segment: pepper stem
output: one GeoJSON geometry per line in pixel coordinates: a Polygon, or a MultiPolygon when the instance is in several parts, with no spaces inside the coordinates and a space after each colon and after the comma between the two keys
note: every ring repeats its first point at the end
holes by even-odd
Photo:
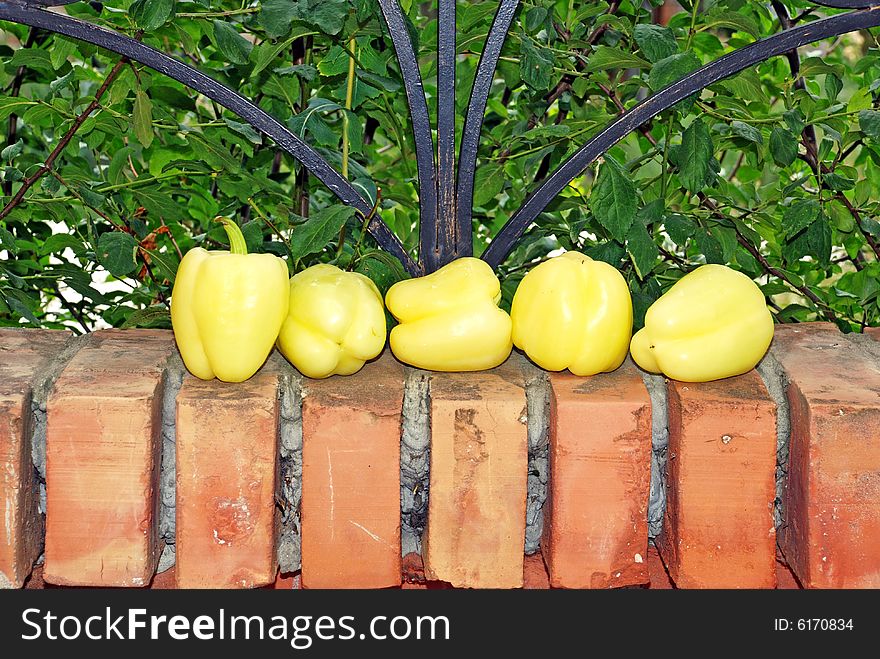
{"type": "Polygon", "coordinates": [[[246,255],[248,252],[246,242],[242,232],[238,225],[233,221],[228,218],[220,217],[216,217],[214,221],[222,224],[228,236],[230,245],[230,252],[233,254],[239,254],[246,255]]]}

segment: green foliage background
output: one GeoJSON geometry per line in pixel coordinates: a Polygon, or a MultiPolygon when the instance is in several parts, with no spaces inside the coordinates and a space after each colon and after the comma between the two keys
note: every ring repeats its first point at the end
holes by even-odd
{"type": "MultiPolygon", "coordinates": [[[[384,290],[405,273],[362,232],[363,220],[241,120],[168,78],[97,48],[21,26],[0,23],[0,109],[3,209],[0,225],[0,325],[65,326],[81,332],[99,326],[168,326],[167,305],[180,255],[195,245],[221,249],[227,239],[212,219],[220,213],[240,220],[251,249],[285,256],[292,272],[321,260],[369,274],[384,290]],[[48,167],[43,166],[64,135],[73,137],[48,167]],[[110,76],[111,82],[84,122],[81,117],[110,76]],[[99,292],[95,285],[109,277],[117,290],[99,292]],[[21,201],[12,198],[23,184],[29,185],[21,201]]],[[[789,60],[781,56],[711,87],[632,134],[555,199],[500,269],[506,305],[528,267],[558,248],[577,249],[619,267],[632,288],[638,328],[648,305],[687,271],[703,263],[727,263],[758,281],[778,322],[831,319],[847,331],[880,324],[880,223],[876,220],[880,206],[880,45],[873,30],[811,45],[800,52],[800,76],[792,77],[789,60]]],[[[418,201],[409,117],[396,60],[376,0],[279,0],[255,1],[115,0],[67,5],[66,12],[143,39],[245,94],[312,144],[373,201],[381,187],[379,212],[413,254],[417,251],[418,201]]],[[[835,12],[795,0],[767,4],[744,0],[718,0],[689,5],[662,28],[640,3],[532,0],[523,4],[506,43],[490,99],[479,151],[473,237],[477,255],[541,180],[617,114],[700,65],[780,29],[780,7],[800,24],[835,12]]],[[[461,130],[474,70],[498,1],[459,2],[457,127],[461,130]]],[[[418,50],[431,112],[435,112],[436,40],[433,4],[402,0],[418,50]]]]}

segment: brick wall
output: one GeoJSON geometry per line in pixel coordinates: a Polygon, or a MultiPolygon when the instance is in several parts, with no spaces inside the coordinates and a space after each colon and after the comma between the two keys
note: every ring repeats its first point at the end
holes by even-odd
{"type": "Polygon", "coordinates": [[[880,588],[880,332],[845,336],[829,324],[779,325],[770,353],[755,372],[713,383],[684,384],[642,374],[629,360],[616,372],[588,378],[540,371],[517,354],[492,371],[466,374],[428,373],[402,366],[388,352],[354,376],[317,381],[303,378],[276,354],[246,383],[202,382],[184,372],[169,331],[105,330],[83,337],[43,330],[0,329],[0,587],[58,586],[352,588],[408,587],[535,588],[681,587],[686,588],[880,588]]]}

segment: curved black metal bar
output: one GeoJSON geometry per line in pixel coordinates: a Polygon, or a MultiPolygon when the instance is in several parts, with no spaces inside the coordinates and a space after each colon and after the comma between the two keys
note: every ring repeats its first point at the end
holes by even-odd
{"type": "Polygon", "coordinates": [[[877,6],[877,0],[809,0],[811,3],[833,8],[848,9],[869,8],[867,7],[877,6]]]}
{"type": "MultiPolygon", "coordinates": [[[[460,256],[459,249],[463,237],[457,234],[455,220],[456,209],[455,186],[455,85],[457,46],[456,41],[456,0],[438,0],[438,22],[437,147],[437,187],[438,207],[434,241],[436,252],[433,265],[439,267],[460,256]]],[[[472,241],[469,233],[466,240],[470,245],[472,241]]]]}
{"type": "Polygon", "coordinates": [[[509,29],[519,4],[519,0],[501,0],[495,15],[480,58],[473,85],[463,129],[459,155],[456,203],[457,211],[456,222],[458,235],[466,236],[469,244],[467,254],[472,253],[472,215],[475,169],[481,131],[487,102],[498,60],[509,29]]]}
{"type": "Polygon", "coordinates": [[[511,217],[485,251],[482,258],[496,268],[506,257],[529,225],[560,192],[595,160],[631,132],[661,112],[708,86],[769,58],[821,39],[880,25],[880,6],[834,16],[784,31],[746,46],[716,60],[663,89],[623,114],[585,144],[551,174],[511,217]]]}
{"type": "Polygon", "coordinates": [[[378,0],[390,33],[403,79],[411,118],[415,145],[419,186],[420,221],[419,264],[424,272],[431,272],[436,269],[436,258],[437,192],[435,176],[436,172],[431,124],[417,58],[402,10],[397,0],[378,0]]]}
{"type": "MultiPolygon", "coordinates": [[[[197,70],[141,42],[111,30],[61,14],[39,8],[33,3],[24,4],[0,1],[0,20],[6,20],[54,32],[99,46],[144,64],[210,98],[241,117],[269,137],[281,148],[299,161],[343,202],[356,208],[366,216],[371,212],[371,204],[358,193],[347,180],[328,164],[324,158],[272,116],[238,93],[197,70]]],[[[418,266],[406,251],[398,238],[376,213],[367,227],[381,247],[398,258],[411,275],[421,274],[418,266]]]]}

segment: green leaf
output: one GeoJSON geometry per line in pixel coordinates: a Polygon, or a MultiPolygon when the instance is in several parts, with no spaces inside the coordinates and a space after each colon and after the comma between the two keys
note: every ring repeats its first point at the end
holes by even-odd
{"type": "Polygon", "coordinates": [[[837,75],[831,74],[826,74],[824,85],[827,97],[831,100],[835,100],[842,90],[843,86],[843,82],[837,75]]]}
{"type": "Polygon", "coordinates": [[[225,118],[224,120],[226,124],[230,129],[243,136],[250,142],[254,144],[262,144],[262,135],[249,124],[240,122],[225,118]]]}
{"type": "Polygon", "coordinates": [[[36,102],[28,99],[17,97],[8,97],[6,98],[0,98],[0,120],[6,119],[10,114],[23,112],[27,108],[38,104],[36,102]]]}
{"type": "Polygon", "coordinates": [[[760,77],[756,74],[754,70],[746,70],[739,74],[720,82],[720,85],[732,93],[734,97],[739,100],[751,102],[768,103],[767,95],[761,83],[760,77]]]}
{"type": "Polygon", "coordinates": [[[137,25],[147,31],[154,31],[163,25],[170,19],[174,12],[175,0],[136,0],[129,8],[130,15],[137,25]]]}
{"type": "Polygon", "coordinates": [[[39,327],[41,325],[27,304],[21,299],[23,298],[29,301],[34,306],[38,306],[33,303],[30,297],[26,295],[23,291],[15,290],[9,290],[9,295],[6,299],[7,304],[13,311],[32,325],[39,327]]]}
{"type": "Polygon", "coordinates": [[[139,142],[147,149],[152,143],[154,136],[152,122],[152,104],[150,98],[144,91],[139,89],[136,94],[133,110],[132,118],[135,134],[139,142]]]}
{"type": "Polygon", "coordinates": [[[21,154],[24,147],[23,139],[18,139],[16,142],[4,148],[0,153],[0,159],[5,160],[11,160],[21,154]]]}
{"type": "Polygon", "coordinates": [[[629,173],[624,172],[620,165],[610,157],[606,157],[604,164],[600,167],[596,182],[593,187],[589,202],[590,209],[599,222],[616,240],[623,242],[628,234],[638,208],[638,197],[635,185],[629,173]]]}
{"type": "Polygon", "coordinates": [[[544,7],[531,7],[525,14],[525,28],[532,34],[545,24],[548,16],[548,10],[544,7]]]}
{"type": "Polygon", "coordinates": [[[759,129],[741,121],[733,121],[730,125],[731,132],[736,136],[740,137],[748,141],[758,144],[763,144],[763,138],[759,129]]]}
{"type": "Polygon", "coordinates": [[[163,218],[168,220],[177,219],[183,216],[184,212],[180,205],[174,200],[167,190],[160,190],[154,187],[144,187],[136,190],[133,193],[139,204],[146,208],[151,216],[163,218]]]}
{"type": "Polygon", "coordinates": [[[791,132],[796,135],[800,135],[803,131],[805,127],[805,120],[804,116],[799,109],[792,109],[783,113],[783,119],[791,132]]]}
{"type": "Polygon", "coordinates": [[[325,76],[332,76],[341,75],[347,73],[351,57],[349,53],[339,45],[334,45],[328,49],[326,53],[317,64],[317,68],[320,73],[325,76]]]}
{"type": "Polygon", "coordinates": [[[59,35],[55,35],[53,45],[50,51],[50,61],[52,65],[56,70],[60,68],[67,62],[68,58],[76,52],[77,46],[76,42],[59,35]]]}
{"type": "Polygon", "coordinates": [[[530,38],[523,38],[521,42],[520,59],[520,74],[523,81],[532,88],[538,90],[546,90],[550,84],[555,59],[553,53],[547,49],[538,47],[530,38]]]}
{"type": "Polygon", "coordinates": [[[634,222],[631,227],[627,237],[626,247],[639,279],[644,279],[650,272],[653,268],[659,255],[659,250],[652,237],[643,224],[639,222],[634,222]]]}
{"type": "Polygon", "coordinates": [[[634,29],[634,38],[641,51],[650,62],[657,62],[678,52],[678,45],[671,28],[653,24],[637,24],[634,29]]]}
{"type": "Polygon", "coordinates": [[[831,230],[827,222],[821,219],[814,222],[804,231],[799,234],[792,240],[782,246],[782,256],[786,263],[794,263],[807,256],[811,256],[824,266],[829,265],[831,250],[831,230]]]}
{"type": "Polygon", "coordinates": [[[394,283],[409,278],[398,260],[387,253],[379,250],[372,250],[360,258],[354,271],[366,276],[374,282],[383,296],[394,283]]]}
{"type": "Polygon", "coordinates": [[[685,248],[689,239],[694,233],[694,224],[684,216],[679,214],[670,214],[664,218],[664,227],[671,240],[680,248],[685,248]]]}
{"type": "Polygon", "coordinates": [[[655,63],[651,69],[649,80],[649,85],[652,90],[656,92],[675,82],[700,67],[701,64],[698,58],[691,52],[685,52],[672,55],[655,63]]]}
{"type": "Polygon", "coordinates": [[[137,268],[136,255],[138,244],[134,237],[126,232],[118,231],[111,231],[101,235],[98,241],[97,250],[98,262],[115,277],[125,277],[137,268]]]}
{"type": "Polygon", "coordinates": [[[710,173],[709,169],[710,161],[713,155],[713,146],[708,127],[701,119],[695,119],[684,132],[678,156],[679,168],[679,177],[685,188],[692,192],[699,192],[705,186],[707,177],[710,173]]]}
{"type": "Polygon", "coordinates": [[[775,126],[771,132],[769,144],[769,151],[775,163],[781,167],[787,167],[793,164],[798,155],[798,141],[794,134],[788,130],[779,126],[775,126]]]}
{"type": "Polygon", "coordinates": [[[256,220],[252,220],[240,226],[240,228],[245,239],[246,245],[249,253],[255,253],[260,252],[264,239],[261,224],[256,220]]]}
{"type": "Polygon", "coordinates": [[[341,31],[348,16],[348,0],[308,0],[304,3],[300,0],[299,7],[308,4],[308,10],[300,9],[300,18],[316,26],[325,34],[336,35],[341,31]]]}
{"type": "Polygon", "coordinates": [[[195,152],[205,159],[209,164],[218,169],[225,169],[235,173],[241,171],[241,165],[239,161],[235,159],[223,145],[213,143],[202,137],[193,133],[191,133],[186,136],[187,141],[194,145],[195,152]]]}
{"type": "Polygon", "coordinates": [[[724,264],[723,250],[717,239],[710,233],[704,230],[696,231],[696,233],[694,237],[699,251],[704,255],[706,264],[724,264]]]}
{"type": "Polygon", "coordinates": [[[473,202],[475,206],[483,206],[494,199],[501,191],[503,187],[505,179],[503,168],[500,164],[494,163],[489,163],[478,168],[476,172],[474,186],[474,195],[473,202]]]}
{"type": "Polygon", "coordinates": [[[218,50],[233,63],[241,65],[248,63],[253,44],[242,36],[231,24],[223,21],[213,20],[213,32],[218,50]]]}
{"type": "Polygon", "coordinates": [[[44,255],[63,252],[65,249],[70,248],[78,255],[83,251],[83,245],[81,240],[74,236],[66,233],[58,233],[48,237],[41,247],[40,254],[44,255]]]}
{"type": "Polygon", "coordinates": [[[722,259],[724,263],[731,263],[737,245],[737,238],[735,230],[729,227],[715,225],[711,228],[710,233],[715,237],[722,249],[722,259]]]}
{"type": "Polygon", "coordinates": [[[158,305],[154,305],[143,309],[135,310],[126,320],[121,326],[122,329],[137,328],[171,329],[171,318],[169,309],[163,306],[158,305]]]}
{"type": "Polygon", "coordinates": [[[725,27],[745,32],[757,39],[761,37],[761,32],[759,24],[748,16],[732,11],[721,11],[716,13],[712,13],[708,19],[708,25],[714,27],[725,27]]]}
{"type": "Polygon", "coordinates": [[[603,71],[610,69],[627,69],[631,68],[646,69],[652,65],[649,62],[638,56],[622,49],[608,46],[599,46],[589,57],[585,72],[603,71]]]}
{"type": "Polygon", "coordinates": [[[337,236],[341,228],[355,213],[355,209],[349,206],[341,205],[333,205],[316,212],[303,224],[296,227],[293,231],[291,237],[291,257],[295,261],[321,250],[337,236]]]}
{"type": "Polygon", "coordinates": [[[819,219],[821,210],[818,201],[811,199],[798,199],[790,206],[784,210],[782,220],[785,238],[791,238],[805,229],[818,219],[819,219]]]}
{"type": "Polygon", "coordinates": [[[53,75],[55,68],[52,64],[48,51],[38,48],[19,48],[6,62],[7,67],[19,67],[23,66],[31,69],[43,71],[49,75],[53,75]]]}
{"type": "Polygon", "coordinates": [[[833,190],[838,191],[844,191],[853,189],[855,182],[851,179],[834,172],[830,172],[823,175],[823,180],[826,185],[833,190]]]}
{"type": "Polygon", "coordinates": [[[280,37],[288,34],[293,21],[297,19],[316,27],[323,33],[329,35],[336,35],[341,31],[349,13],[349,5],[348,0],[298,0],[294,2],[290,0],[266,0],[261,6],[260,21],[271,38],[280,37]]]}
{"type": "Polygon", "coordinates": [[[289,47],[297,37],[303,35],[296,35],[276,44],[264,43],[254,47],[251,52],[250,59],[254,65],[251,71],[251,76],[256,76],[275,60],[279,53],[289,47]]]}
{"type": "Polygon", "coordinates": [[[866,135],[874,139],[880,139],[880,111],[872,110],[862,110],[859,114],[859,123],[861,131],[866,135]]]}
{"type": "Polygon", "coordinates": [[[15,238],[11,232],[0,226],[0,248],[7,250],[14,256],[18,251],[18,247],[15,238]]]}
{"type": "Polygon", "coordinates": [[[275,38],[287,35],[290,30],[292,21],[296,15],[296,6],[294,2],[290,0],[267,0],[261,3],[261,9],[259,17],[260,22],[263,26],[270,37],[275,38]]]}

